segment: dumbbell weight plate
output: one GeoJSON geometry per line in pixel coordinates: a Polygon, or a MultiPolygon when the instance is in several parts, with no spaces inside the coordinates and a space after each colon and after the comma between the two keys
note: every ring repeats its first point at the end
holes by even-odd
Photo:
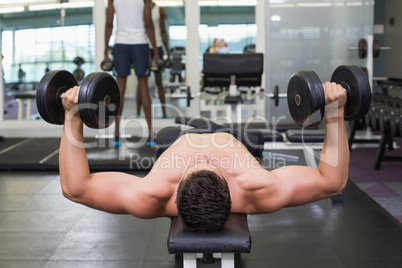
{"type": "Polygon", "coordinates": [[[275,106],[278,106],[279,104],[279,86],[277,85],[274,87],[273,96],[275,106]]]}
{"type": "Polygon", "coordinates": [[[112,70],[114,65],[113,61],[109,59],[106,59],[102,61],[101,64],[101,69],[104,71],[110,71],[112,70]]]}
{"type": "Polygon", "coordinates": [[[154,72],[159,72],[163,69],[164,65],[164,61],[160,59],[156,59],[158,60],[150,60],[149,65],[150,70],[154,72]]]}
{"type": "Polygon", "coordinates": [[[81,57],[78,56],[74,58],[73,62],[78,66],[80,66],[85,63],[85,60],[81,57]]]}
{"type": "Polygon", "coordinates": [[[80,81],[84,79],[85,75],[84,71],[79,67],[73,72],[73,74],[74,78],[78,81],[80,81]]]}
{"type": "Polygon", "coordinates": [[[372,127],[371,121],[371,117],[372,117],[376,110],[377,109],[383,106],[381,103],[377,103],[373,102],[370,106],[368,112],[364,115],[363,119],[366,125],[370,127],[372,127]]]}
{"type": "Polygon", "coordinates": [[[380,44],[379,40],[375,39],[373,41],[373,57],[375,58],[379,57],[380,53],[380,44]]]}
{"type": "Polygon", "coordinates": [[[79,103],[79,110],[81,118],[86,126],[97,129],[109,127],[114,121],[120,106],[120,93],[118,85],[115,79],[110,74],[102,72],[96,72],[88,75],[84,80],[80,88],[78,101],[79,103]]]}
{"type": "Polygon", "coordinates": [[[360,59],[364,59],[367,55],[367,41],[364,39],[360,39],[358,43],[358,55],[360,59]]]}
{"type": "Polygon", "coordinates": [[[342,85],[347,91],[347,101],[345,107],[345,120],[350,121],[357,120],[363,117],[368,111],[370,107],[371,101],[371,91],[369,82],[367,77],[363,70],[359,67],[352,65],[342,65],[337,68],[332,74],[331,81],[342,85]]]}
{"type": "Polygon", "coordinates": [[[42,118],[47,122],[53,124],[64,125],[64,109],[62,105],[61,98],[62,93],[73,87],[78,85],[77,81],[71,73],[67,71],[61,70],[56,70],[47,72],[45,75],[40,81],[37,87],[36,98],[36,102],[38,111],[42,118]]]}
{"type": "Polygon", "coordinates": [[[397,113],[391,112],[391,114],[389,120],[389,126],[390,132],[393,137],[400,137],[401,135],[400,129],[401,127],[401,121],[402,115],[401,113],[397,113]]]}
{"type": "Polygon", "coordinates": [[[164,68],[172,68],[173,64],[171,60],[168,58],[168,59],[164,61],[164,68]]]}
{"type": "Polygon", "coordinates": [[[318,76],[312,71],[306,70],[308,71],[300,71],[293,74],[289,82],[287,90],[287,98],[290,114],[297,125],[302,127],[317,126],[323,119],[325,107],[325,96],[322,84],[318,76]]]}
{"type": "Polygon", "coordinates": [[[389,121],[391,113],[391,112],[395,110],[389,107],[385,107],[381,109],[380,110],[378,113],[378,127],[381,131],[383,133],[389,133],[389,121]]]}

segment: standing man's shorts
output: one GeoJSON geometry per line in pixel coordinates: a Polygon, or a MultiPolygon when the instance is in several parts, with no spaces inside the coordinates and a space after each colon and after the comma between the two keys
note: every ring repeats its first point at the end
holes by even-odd
{"type": "Polygon", "coordinates": [[[132,45],[126,44],[115,44],[113,50],[114,71],[114,75],[122,77],[130,75],[131,71],[131,67],[133,64],[136,76],[148,76],[150,71],[149,70],[149,59],[150,61],[149,44],[136,44],[132,45]]]}

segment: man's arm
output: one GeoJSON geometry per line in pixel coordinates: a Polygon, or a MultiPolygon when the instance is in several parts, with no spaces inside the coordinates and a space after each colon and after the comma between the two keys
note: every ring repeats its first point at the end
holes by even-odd
{"type": "Polygon", "coordinates": [[[83,123],[79,115],[77,108],[78,93],[79,87],[74,87],[66,92],[63,98],[63,105],[65,108],[65,122],[62,135],[59,154],[59,165],[62,190],[65,197],[75,202],[83,204],[89,207],[112,213],[121,214],[131,214],[140,218],[150,218],[164,216],[165,204],[163,198],[157,195],[160,182],[156,183],[152,177],[141,178],[122,173],[113,172],[90,174],[88,162],[83,142],[83,123]]]}
{"type": "Polygon", "coordinates": [[[105,40],[104,53],[104,57],[105,59],[109,59],[109,52],[108,54],[109,48],[109,41],[112,34],[114,25],[113,26],[114,17],[114,13],[115,13],[113,4],[113,0],[108,0],[108,5],[106,13],[106,17],[105,34],[105,40]]]}
{"type": "Polygon", "coordinates": [[[159,55],[158,50],[156,44],[155,34],[154,25],[152,20],[151,9],[151,0],[144,0],[144,21],[146,32],[148,36],[150,42],[152,46],[154,54],[154,60],[159,59],[159,55]]]}
{"type": "Polygon", "coordinates": [[[162,40],[167,53],[167,58],[170,59],[170,53],[168,39],[168,33],[167,35],[165,20],[166,22],[166,14],[164,8],[160,7],[159,6],[160,16],[160,27],[162,40]]]}
{"type": "Polygon", "coordinates": [[[345,125],[344,120],[344,106],[346,102],[346,94],[341,86],[336,84],[327,82],[325,85],[326,107],[325,118],[325,137],[320,160],[320,165],[319,169],[310,167],[298,166],[288,166],[270,172],[263,170],[257,171],[262,179],[257,183],[253,185],[254,189],[253,203],[256,204],[250,207],[251,213],[266,213],[274,211],[284,207],[301,205],[335,195],[341,192],[346,185],[348,179],[349,165],[349,151],[345,125]]]}

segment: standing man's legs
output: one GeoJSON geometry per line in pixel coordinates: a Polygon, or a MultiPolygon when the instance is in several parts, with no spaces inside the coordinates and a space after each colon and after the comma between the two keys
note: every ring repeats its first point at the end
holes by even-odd
{"type": "MultiPolygon", "coordinates": [[[[165,103],[165,93],[162,81],[162,73],[163,69],[158,72],[154,72],[155,84],[157,88],[163,115],[163,118],[167,118],[165,103]]],[[[164,52],[162,46],[158,47],[158,53],[160,58],[162,59],[164,55],[164,52]]],[[[152,49],[150,50],[151,58],[153,58],[154,54],[152,49]]]]}
{"type": "MultiPolygon", "coordinates": [[[[161,72],[154,72],[155,79],[155,83],[158,90],[158,95],[160,100],[163,116],[163,118],[167,118],[165,100],[165,94],[162,82],[162,76],[161,72]]],[[[138,87],[137,96],[137,115],[140,116],[141,101],[142,97],[141,96],[141,92],[138,87]]]]}
{"type": "Polygon", "coordinates": [[[140,84],[138,83],[140,83],[138,80],[137,91],[136,97],[137,111],[137,116],[140,117],[141,115],[142,102],[141,104],[142,93],[141,95],[142,91],[140,89],[140,84]]]}
{"type": "Polygon", "coordinates": [[[115,142],[119,142],[119,133],[120,119],[122,112],[124,104],[124,97],[126,89],[126,86],[127,76],[121,77],[123,76],[118,76],[116,77],[120,92],[120,105],[119,109],[118,114],[115,121],[115,142]]]}
{"type": "Polygon", "coordinates": [[[148,133],[149,137],[153,137],[154,135],[152,127],[152,119],[151,104],[151,100],[149,92],[148,80],[148,76],[138,76],[138,87],[137,98],[140,98],[140,101],[144,110],[145,117],[148,125],[148,133]]]}
{"type": "Polygon", "coordinates": [[[140,44],[138,45],[133,45],[131,51],[133,58],[135,73],[138,79],[137,98],[137,108],[138,116],[140,113],[140,107],[142,106],[144,110],[145,117],[148,125],[148,134],[152,139],[154,135],[152,127],[152,123],[151,100],[149,90],[148,81],[149,71],[149,61],[150,57],[148,44],[140,44]]]}
{"type": "MultiPolygon", "coordinates": [[[[167,118],[165,100],[165,93],[162,81],[162,74],[163,68],[162,70],[157,72],[153,72],[155,80],[155,84],[158,91],[158,95],[160,100],[163,116],[163,118],[167,118]]],[[[137,97],[137,115],[140,116],[141,100],[141,95],[138,95],[139,94],[141,94],[139,90],[138,89],[137,97]]],[[[163,49],[162,47],[158,47],[158,51],[160,58],[163,58],[164,52],[163,54],[163,49]]],[[[152,59],[153,57],[153,51],[154,50],[150,49],[150,55],[152,59]]]]}
{"type": "Polygon", "coordinates": [[[120,142],[119,132],[120,124],[120,118],[122,114],[124,103],[124,97],[126,89],[126,85],[127,77],[131,72],[130,46],[125,44],[115,44],[114,49],[113,47],[114,65],[113,72],[116,77],[120,92],[120,105],[118,114],[116,118],[115,125],[115,140],[114,144],[119,146],[120,142]]]}
{"type": "Polygon", "coordinates": [[[165,100],[165,95],[164,88],[162,82],[162,73],[160,72],[154,72],[155,79],[155,83],[158,90],[158,95],[160,100],[163,116],[163,118],[167,118],[165,100]]]}

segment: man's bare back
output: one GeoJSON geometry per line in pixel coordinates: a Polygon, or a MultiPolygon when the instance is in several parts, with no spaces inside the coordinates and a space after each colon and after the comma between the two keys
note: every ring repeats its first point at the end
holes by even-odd
{"type": "Polygon", "coordinates": [[[211,169],[219,175],[221,171],[229,186],[232,197],[232,212],[240,213],[244,211],[245,204],[244,202],[245,184],[241,180],[256,172],[263,172],[268,174],[268,171],[264,170],[258,162],[248,151],[244,145],[229,133],[215,133],[211,134],[186,134],[182,136],[163,153],[155,163],[151,171],[145,178],[156,181],[154,183],[169,184],[174,191],[166,194],[173,196],[168,205],[168,215],[173,216],[177,215],[177,209],[175,205],[175,197],[179,183],[184,174],[205,168],[204,161],[209,161],[219,169],[215,170],[211,169]]]}

